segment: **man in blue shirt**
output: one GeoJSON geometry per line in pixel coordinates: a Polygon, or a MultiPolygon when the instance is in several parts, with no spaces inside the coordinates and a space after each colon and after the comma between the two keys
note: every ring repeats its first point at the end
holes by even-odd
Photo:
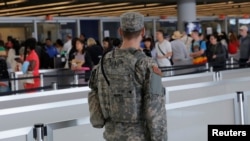
{"type": "Polygon", "coordinates": [[[46,51],[50,58],[52,58],[56,57],[56,56],[58,53],[56,47],[52,44],[51,39],[46,39],[46,46],[45,47],[46,51]]]}
{"type": "Polygon", "coordinates": [[[49,68],[54,68],[54,59],[57,55],[58,53],[56,48],[52,43],[51,39],[47,38],[46,41],[45,49],[46,53],[46,56],[45,59],[46,57],[45,61],[47,70],[49,68]]]}
{"type": "Polygon", "coordinates": [[[200,41],[199,31],[197,30],[193,30],[191,36],[193,39],[193,41],[192,41],[190,49],[191,49],[190,57],[195,58],[202,56],[203,56],[207,48],[206,46],[206,42],[201,40],[200,41]]]}

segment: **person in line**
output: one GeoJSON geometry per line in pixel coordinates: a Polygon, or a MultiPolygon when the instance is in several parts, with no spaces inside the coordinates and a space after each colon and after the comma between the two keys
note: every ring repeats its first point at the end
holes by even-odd
{"type": "Polygon", "coordinates": [[[121,44],[121,40],[118,38],[114,38],[112,42],[114,47],[115,48],[119,48],[121,44]]]}
{"type": "Polygon", "coordinates": [[[69,52],[68,57],[66,57],[67,61],[66,62],[65,68],[71,68],[71,63],[70,63],[74,58],[74,54],[77,50],[76,49],[76,40],[79,38],[73,38],[71,44],[72,42],[72,46],[69,52]]]}
{"type": "MultiPolygon", "coordinates": [[[[10,87],[8,79],[9,79],[9,75],[7,63],[6,59],[7,55],[7,53],[4,47],[4,43],[1,39],[0,41],[0,93],[2,92],[6,92],[10,90],[10,87]]],[[[0,96],[3,96],[1,93],[0,96]]]]}
{"type": "Polygon", "coordinates": [[[37,44],[36,39],[34,38],[30,38],[25,41],[25,46],[24,61],[25,61],[29,62],[28,71],[32,73],[31,74],[35,77],[37,77],[39,78],[35,78],[31,81],[34,83],[30,83],[28,82],[24,84],[24,88],[26,89],[39,88],[40,86],[40,78],[37,76],[39,76],[39,69],[40,63],[37,53],[35,52],[35,48],[37,44]]]}
{"type": "Polygon", "coordinates": [[[78,37],[75,41],[75,45],[76,49],[74,53],[73,52],[74,58],[70,61],[71,65],[71,70],[81,73],[85,73],[85,81],[87,82],[90,76],[90,72],[93,66],[92,64],[91,57],[88,52],[85,51],[84,42],[79,38],[78,37]]]}
{"type": "MultiPolygon", "coordinates": [[[[170,60],[172,56],[172,50],[171,43],[167,40],[165,39],[164,35],[164,31],[162,30],[158,30],[156,33],[156,35],[157,41],[155,46],[157,55],[157,62],[160,68],[161,67],[167,67],[172,66],[171,60],[170,60]]],[[[167,71],[165,73],[164,71],[164,76],[169,76],[171,72],[167,71]]]]}
{"type": "Polygon", "coordinates": [[[86,51],[90,54],[93,64],[96,65],[100,62],[99,61],[101,58],[103,54],[103,47],[97,44],[96,40],[93,38],[88,38],[87,42],[87,46],[86,51]]]}
{"type": "Polygon", "coordinates": [[[58,53],[56,48],[53,44],[51,40],[52,39],[47,38],[46,41],[45,49],[48,56],[46,57],[50,57],[46,59],[49,61],[45,62],[48,66],[46,66],[50,69],[53,69],[54,67],[54,59],[57,55],[58,53]]]}
{"type": "Polygon", "coordinates": [[[83,33],[81,33],[79,37],[80,41],[81,39],[84,44],[84,48],[88,47],[87,46],[87,39],[85,34],[83,33]]]}
{"type": "Polygon", "coordinates": [[[15,62],[16,54],[17,54],[15,48],[14,50],[13,46],[14,48],[13,41],[12,37],[8,37],[8,41],[5,45],[5,46],[7,53],[7,64],[9,69],[13,72],[15,71],[16,65],[16,60],[15,62]]]}
{"type": "Polygon", "coordinates": [[[0,40],[0,57],[3,57],[5,60],[7,56],[7,54],[6,50],[4,46],[4,41],[0,40]]]}
{"type": "Polygon", "coordinates": [[[185,65],[187,63],[187,59],[189,58],[188,52],[185,45],[181,39],[182,35],[180,32],[181,31],[176,31],[174,32],[172,37],[173,41],[171,41],[171,45],[173,54],[172,59],[175,66],[181,65],[185,65]]]}
{"type": "Polygon", "coordinates": [[[199,31],[197,30],[193,30],[191,34],[192,38],[193,38],[190,49],[191,53],[190,52],[190,57],[192,57],[194,59],[199,57],[204,56],[207,46],[206,48],[206,42],[202,40],[200,40],[199,31]]]}
{"type": "Polygon", "coordinates": [[[63,45],[64,45],[62,40],[61,39],[57,39],[55,44],[56,50],[57,48],[57,53],[61,55],[64,54],[66,53],[63,51],[63,45]]]}
{"type": "Polygon", "coordinates": [[[206,55],[208,60],[209,65],[212,66],[214,71],[217,71],[225,69],[226,61],[226,51],[227,51],[223,44],[219,41],[219,38],[217,34],[213,34],[211,35],[210,36],[210,44],[207,49],[206,51],[206,55]]]}
{"type": "Polygon", "coordinates": [[[144,43],[145,49],[144,47],[143,51],[148,57],[152,57],[152,51],[154,47],[153,40],[149,37],[148,37],[144,39],[144,43]]]}
{"type": "Polygon", "coordinates": [[[110,37],[105,37],[103,40],[103,49],[104,53],[111,51],[113,48],[112,42],[110,37]]]}
{"type": "Polygon", "coordinates": [[[239,41],[235,33],[231,32],[229,34],[229,40],[228,51],[230,55],[234,55],[237,54],[239,47],[239,41]]]}
{"type": "Polygon", "coordinates": [[[119,32],[122,37],[123,42],[120,48],[116,48],[105,55],[97,66],[93,69],[89,83],[90,91],[88,96],[88,100],[90,116],[90,122],[94,128],[104,128],[104,139],[107,141],[167,141],[167,124],[165,104],[165,96],[161,81],[162,73],[152,58],[146,56],[140,49],[140,43],[145,33],[144,22],[144,17],[141,13],[129,12],[121,15],[121,27],[119,28],[119,32]]]}
{"type": "Polygon", "coordinates": [[[248,34],[248,27],[244,25],[242,26],[241,26],[239,30],[240,30],[240,36],[241,34],[240,43],[240,54],[239,63],[241,68],[244,67],[248,66],[247,65],[246,63],[250,63],[250,36],[248,34]]]}
{"type": "Polygon", "coordinates": [[[69,33],[66,37],[66,41],[63,46],[63,51],[67,52],[67,54],[68,54],[72,46],[72,35],[70,34],[69,33]]]}
{"type": "Polygon", "coordinates": [[[228,50],[228,48],[229,40],[227,35],[224,31],[219,34],[219,39],[223,46],[228,50]]]}

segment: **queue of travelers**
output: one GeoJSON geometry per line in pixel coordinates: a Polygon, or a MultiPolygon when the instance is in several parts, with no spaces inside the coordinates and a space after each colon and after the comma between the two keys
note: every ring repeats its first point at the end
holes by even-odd
{"type": "MultiPolygon", "coordinates": [[[[223,32],[219,33],[214,33],[207,35],[202,34],[198,30],[194,30],[189,34],[185,32],[176,31],[171,34],[167,33],[163,30],[157,30],[155,39],[153,35],[145,35],[142,40],[140,45],[142,50],[148,57],[152,57],[156,62],[160,68],[176,66],[197,64],[206,62],[213,67],[215,71],[225,69],[228,58],[233,57],[238,59],[240,68],[249,66],[250,60],[250,37],[248,34],[249,28],[243,25],[239,29],[239,38],[236,33],[232,32],[227,33],[223,32]]],[[[70,69],[73,71],[79,71],[84,70],[86,73],[85,81],[87,82],[93,67],[98,64],[103,54],[104,54],[118,47],[122,44],[122,40],[118,38],[105,37],[101,43],[97,40],[93,38],[87,38],[83,33],[78,37],[73,38],[71,34],[67,34],[65,43],[62,39],[57,39],[54,44],[50,38],[46,39],[44,44],[39,43],[31,37],[24,42],[20,43],[13,37],[9,36],[6,43],[0,40],[0,52],[1,70],[18,71],[22,70],[21,65],[24,62],[30,60],[34,61],[27,56],[31,55],[34,58],[38,57],[35,61],[35,66],[30,63],[29,67],[29,71],[36,69],[50,69],[59,68],[70,69]]],[[[6,71],[1,71],[1,79],[8,78],[6,71]]],[[[6,81],[1,81],[0,84],[1,88],[7,85],[6,81]]],[[[167,71],[164,73],[164,77],[170,75],[167,71]]],[[[37,70],[33,75],[37,76],[37,70]]],[[[39,85],[35,84],[34,87],[39,85]]],[[[25,85],[30,88],[31,86],[25,85]]]]}

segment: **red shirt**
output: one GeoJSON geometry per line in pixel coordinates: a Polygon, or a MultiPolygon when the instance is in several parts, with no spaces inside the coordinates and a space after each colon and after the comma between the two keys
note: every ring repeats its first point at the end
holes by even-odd
{"type": "Polygon", "coordinates": [[[237,41],[232,41],[234,42],[230,42],[228,47],[228,51],[230,54],[234,54],[238,52],[237,51],[239,47],[239,42],[237,41]]]}
{"type": "MultiPolygon", "coordinates": [[[[33,75],[35,76],[39,76],[39,72],[40,62],[37,54],[33,49],[28,55],[26,59],[26,61],[35,61],[35,66],[33,71],[33,75]]],[[[27,83],[26,82],[24,86],[25,88],[26,89],[36,88],[40,87],[40,78],[34,78],[34,84],[27,83]]],[[[30,91],[33,92],[35,91],[30,91]]]]}
{"type": "Polygon", "coordinates": [[[39,74],[39,71],[40,63],[37,53],[36,54],[35,50],[32,50],[28,55],[26,59],[26,61],[32,62],[30,61],[35,61],[35,66],[33,71],[33,75],[36,76],[40,75],[39,74]]]}

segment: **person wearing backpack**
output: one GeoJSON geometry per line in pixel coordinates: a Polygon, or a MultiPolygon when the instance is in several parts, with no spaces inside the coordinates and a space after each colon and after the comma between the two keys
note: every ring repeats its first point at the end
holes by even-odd
{"type": "Polygon", "coordinates": [[[121,27],[119,28],[119,32],[122,37],[123,42],[120,48],[116,48],[103,55],[98,65],[93,68],[89,84],[91,90],[88,96],[88,100],[90,116],[90,122],[94,128],[105,128],[103,136],[106,141],[167,141],[167,124],[165,104],[165,95],[161,80],[162,76],[162,73],[152,58],[146,56],[140,48],[140,43],[145,33],[144,22],[144,17],[141,13],[129,12],[121,15],[121,27]]]}
{"type": "Polygon", "coordinates": [[[198,30],[193,30],[191,35],[193,39],[191,45],[190,49],[191,49],[190,57],[194,59],[193,60],[194,64],[202,64],[206,62],[206,57],[205,52],[207,48],[206,42],[205,41],[200,39],[199,32],[198,30]],[[195,62],[196,61],[198,62],[195,62]]]}

